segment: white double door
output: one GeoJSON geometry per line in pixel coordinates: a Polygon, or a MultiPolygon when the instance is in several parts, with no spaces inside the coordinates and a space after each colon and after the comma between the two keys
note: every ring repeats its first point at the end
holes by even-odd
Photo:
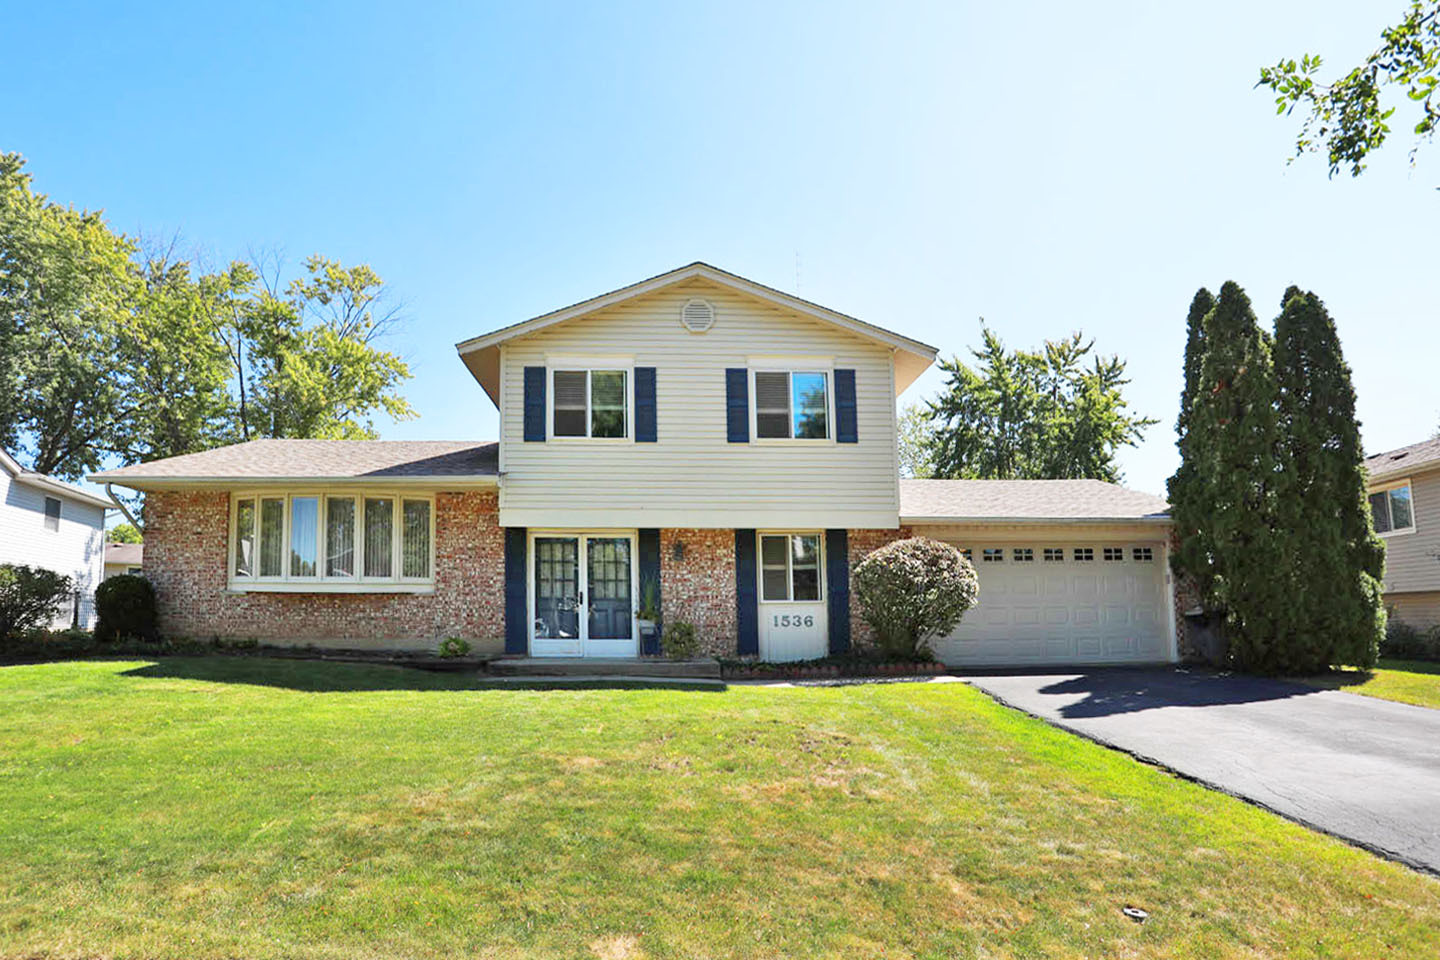
{"type": "Polygon", "coordinates": [[[634,534],[598,533],[539,532],[530,536],[530,652],[533,657],[634,657],[638,654],[635,600],[637,593],[634,534]]]}

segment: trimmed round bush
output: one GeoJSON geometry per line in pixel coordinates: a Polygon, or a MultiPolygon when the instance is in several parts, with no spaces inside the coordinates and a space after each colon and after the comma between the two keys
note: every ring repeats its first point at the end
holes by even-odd
{"type": "Polygon", "coordinates": [[[119,639],[156,640],[156,599],[152,584],[142,576],[125,574],[111,577],[103,581],[96,590],[95,601],[97,617],[95,636],[98,641],[113,641],[119,639]]]}
{"type": "Polygon", "coordinates": [[[958,548],[929,538],[917,537],[893,542],[867,555],[853,570],[853,587],[864,618],[874,632],[881,654],[897,658],[931,657],[928,639],[949,633],[978,599],[978,580],[974,568],[958,548]]]}

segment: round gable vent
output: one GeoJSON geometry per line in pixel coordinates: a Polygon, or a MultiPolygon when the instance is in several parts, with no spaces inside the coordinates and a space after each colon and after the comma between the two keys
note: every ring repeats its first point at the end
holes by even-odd
{"type": "Polygon", "coordinates": [[[683,326],[692,333],[702,333],[708,330],[715,324],[715,312],[713,306],[707,301],[703,299],[690,299],[681,308],[680,319],[683,326]]]}

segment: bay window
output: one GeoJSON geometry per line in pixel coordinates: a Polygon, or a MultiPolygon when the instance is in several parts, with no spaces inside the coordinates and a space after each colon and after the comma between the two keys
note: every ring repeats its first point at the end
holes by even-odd
{"type": "Polygon", "coordinates": [[[428,496],[307,492],[278,495],[243,494],[235,497],[232,514],[230,582],[238,588],[283,589],[383,589],[387,586],[428,585],[433,582],[434,500],[428,496]]]}

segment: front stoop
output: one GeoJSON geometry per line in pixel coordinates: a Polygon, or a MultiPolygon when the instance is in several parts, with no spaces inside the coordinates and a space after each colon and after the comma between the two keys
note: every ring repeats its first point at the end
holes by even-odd
{"type": "Polygon", "coordinates": [[[495,676],[557,677],[615,677],[640,678],[649,677],[672,678],[721,678],[720,663],[712,659],[672,660],[645,658],[546,658],[504,656],[491,660],[486,665],[486,673],[495,676]]]}

